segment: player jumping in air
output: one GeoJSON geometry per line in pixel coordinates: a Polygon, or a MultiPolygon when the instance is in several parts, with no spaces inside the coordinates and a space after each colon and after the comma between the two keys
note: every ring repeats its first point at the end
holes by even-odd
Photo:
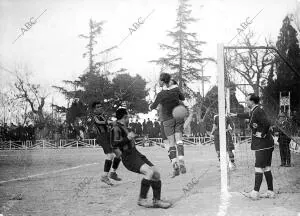
{"type": "Polygon", "coordinates": [[[110,178],[117,181],[121,181],[121,178],[119,178],[116,172],[121,160],[120,158],[120,154],[118,152],[114,152],[112,147],[111,146],[110,133],[109,124],[113,123],[111,122],[113,121],[107,121],[107,120],[104,114],[103,108],[100,102],[94,102],[92,105],[93,113],[91,119],[90,117],[90,122],[91,122],[93,126],[93,130],[96,137],[96,141],[102,146],[105,156],[106,155],[107,159],[105,160],[104,167],[104,173],[101,177],[101,181],[109,185],[113,185],[109,178],[110,178]],[[113,171],[109,173],[109,172],[112,166],[113,171]]]}
{"type": "Polygon", "coordinates": [[[169,141],[169,157],[172,163],[173,167],[173,173],[172,177],[178,176],[181,172],[182,174],[186,173],[186,170],[184,162],[184,148],[182,138],[183,129],[184,123],[184,119],[175,119],[172,114],[173,109],[177,106],[181,104],[181,102],[185,99],[183,94],[179,89],[177,85],[171,85],[171,78],[170,74],[166,73],[162,73],[160,76],[160,80],[159,82],[160,86],[165,86],[168,88],[159,92],[154,102],[150,107],[150,109],[156,109],[159,104],[161,104],[161,121],[163,121],[164,131],[169,141]],[[177,152],[178,152],[179,166],[177,160],[177,152]],[[176,150],[176,144],[177,146],[177,151],[176,150]]]}
{"type": "MultiPolygon", "coordinates": [[[[230,161],[232,165],[232,169],[234,169],[236,168],[233,151],[235,149],[230,131],[234,128],[233,123],[229,117],[226,117],[226,146],[227,152],[229,156],[230,161]]],[[[215,150],[216,150],[219,161],[220,161],[220,151],[219,132],[219,116],[215,114],[214,119],[213,128],[211,134],[214,138],[214,140],[215,150]]]]}
{"type": "Polygon", "coordinates": [[[116,115],[117,121],[112,130],[113,140],[112,145],[114,149],[121,150],[122,154],[122,161],[125,167],[130,171],[141,174],[145,176],[142,180],[141,183],[140,193],[138,201],[138,205],[146,207],[168,208],[172,205],[168,202],[161,200],[161,185],[160,174],[152,163],[142,154],[136,149],[134,139],[135,135],[133,132],[129,132],[127,127],[129,120],[128,114],[126,108],[121,108],[116,111],[116,115]],[[153,202],[149,203],[147,199],[147,195],[151,185],[153,192],[153,202]]]}
{"type": "MultiPolygon", "coordinates": [[[[165,135],[163,122],[162,117],[162,106],[160,103],[157,107],[157,112],[159,117],[158,119],[160,122],[160,131],[161,137],[163,141],[164,148],[166,148],[168,152],[169,150],[169,142],[167,136],[165,135]]],[[[173,88],[177,87],[177,82],[175,80],[171,79],[170,84],[171,87],[172,85],[172,89],[173,88]]],[[[162,86],[162,90],[167,90],[169,89],[165,86],[162,86]]]]}

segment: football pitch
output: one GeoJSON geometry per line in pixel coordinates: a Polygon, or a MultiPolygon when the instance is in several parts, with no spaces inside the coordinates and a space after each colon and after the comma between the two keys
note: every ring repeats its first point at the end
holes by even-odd
{"type": "MultiPolygon", "coordinates": [[[[166,149],[157,146],[147,147],[136,147],[153,162],[161,173],[162,185],[162,198],[174,202],[173,206],[168,209],[151,209],[140,207],[137,203],[142,175],[127,171],[121,163],[118,172],[123,181],[113,182],[115,186],[107,186],[99,180],[103,170],[105,156],[101,148],[57,149],[24,150],[0,151],[0,215],[27,215],[45,215],[50,216],[57,215],[84,216],[91,215],[116,216],[120,215],[143,216],[170,216],[221,215],[220,208],[222,201],[220,197],[220,171],[215,151],[213,145],[200,145],[194,146],[190,145],[185,147],[185,156],[187,173],[174,178],[170,178],[171,166],[166,149]]],[[[254,182],[253,153],[246,146],[241,146],[236,149],[236,159],[237,169],[229,172],[229,186],[230,196],[224,215],[299,215],[300,209],[300,155],[292,154],[293,166],[289,168],[285,167],[279,167],[280,161],[278,150],[273,151],[273,164],[274,188],[277,193],[276,199],[261,199],[257,201],[253,201],[243,196],[241,192],[245,190],[251,190],[254,182]]],[[[263,179],[261,192],[266,191],[266,183],[263,179]]],[[[152,199],[152,190],[150,189],[147,199],[152,199]]]]}

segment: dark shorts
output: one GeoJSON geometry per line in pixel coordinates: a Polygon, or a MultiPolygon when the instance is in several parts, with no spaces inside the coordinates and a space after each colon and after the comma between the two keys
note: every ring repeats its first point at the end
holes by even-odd
{"type": "Polygon", "coordinates": [[[164,129],[165,134],[167,137],[175,134],[176,133],[181,133],[183,132],[184,120],[185,119],[176,119],[172,118],[172,119],[164,121],[163,123],[164,129]]]}
{"type": "Polygon", "coordinates": [[[128,152],[123,152],[121,157],[124,165],[128,170],[140,174],[140,169],[142,165],[146,164],[150,166],[154,166],[148,159],[135,148],[128,152]]]}
{"type": "MultiPolygon", "coordinates": [[[[232,137],[230,133],[226,133],[226,143],[227,151],[231,151],[235,149],[233,142],[232,137]]],[[[214,135],[214,139],[215,149],[216,151],[220,151],[220,147],[219,136],[218,134],[216,135],[214,135]]]]}
{"type": "Polygon", "coordinates": [[[160,126],[161,133],[161,137],[163,140],[167,140],[167,137],[165,133],[164,128],[163,122],[161,122],[161,128],[160,126]]]}
{"type": "Polygon", "coordinates": [[[259,151],[255,151],[255,167],[260,168],[264,168],[268,166],[271,166],[272,159],[272,155],[274,148],[270,148],[272,149],[261,150],[259,151]]]}
{"type": "Polygon", "coordinates": [[[99,144],[102,147],[105,154],[108,154],[113,152],[113,151],[110,141],[110,134],[108,133],[100,133],[102,134],[98,134],[97,137],[96,141],[98,145],[99,144]]]}

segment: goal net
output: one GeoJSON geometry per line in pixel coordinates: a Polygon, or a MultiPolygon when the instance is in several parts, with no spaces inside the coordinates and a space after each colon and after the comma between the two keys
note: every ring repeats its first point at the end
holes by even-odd
{"type": "MultiPolygon", "coordinates": [[[[277,193],[291,193],[300,192],[299,176],[300,154],[300,123],[298,120],[300,114],[299,105],[299,98],[295,98],[295,89],[292,85],[280,86],[278,80],[280,76],[278,69],[280,64],[294,79],[300,80],[298,73],[288,61],[275,48],[269,47],[227,47],[222,44],[218,44],[218,96],[219,110],[221,166],[221,184],[223,190],[234,191],[249,191],[253,189],[254,181],[254,165],[255,161],[254,152],[250,149],[251,143],[251,131],[247,120],[230,117],[234,123],[234,127],[231,133],[235,148],[234,152],[236,169],[232,170],[225,147],[226,143],[226,132],[225,118],[229,112],[232,113],[249,112],[250,110],[246,104],[246,98],[249,93],[254,93],[260,96],[260,105],[265,112],[271,125],[271,133],[275,143],[275,147],[272,158],[272,170],[274,181],[274,188],[277,193]]],[[[266,185],[264,182],[260,190],[266,190],[266,185]]]]}

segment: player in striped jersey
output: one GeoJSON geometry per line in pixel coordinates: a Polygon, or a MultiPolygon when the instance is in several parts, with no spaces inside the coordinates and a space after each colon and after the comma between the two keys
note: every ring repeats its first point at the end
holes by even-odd
{"type": "Polygon", "coordinates": [[[161,200],[161,188],[162,184],[160,178],[160,174],[152,163],[142,154],[136,149],[134,139],[135,135],[133,132],[129,132],[127,127],[129,120],[127,111],[125,108],[121,108],[116,111],[117,122],[114,126],[112,131],[113,141],[113,148],[116,149],[121,150],[122,154],[122,161],[125,167],[130,171],[145,175],[141,182],[140,197],[139,195],[138,205],[146,207],[169,208],[171,205],[171,203],[161,200]],[[150,188],[152,186],[153,194],[153,202],[149,203],[147,199],[147,195],[150,188]]]}
{"type": "Polygon", "coordinates": [[[120,154],[118,152],[114,152],[112,147],[110,138],[111,140],[110,126],[113,122],[112,121],[108,121],[104,113],[104,111],[101,103],[99,102],[94,102],[92,105],[93,113],[89,121],[92,125],[94,134],[95,134],[96,139],[97,143],[101,145],[106,156],[107,157],[104,164],[104,172],[102,176],[101,177],[101,181],[109,185],[113,185],[111,181],[110,182],[110,178],[117,181],[121,181],[121,178],[119,178],[116,172],[117,169],[121,160],[120,158],[120,154]],[[111,168],[114,169],[110,172],[111,168]]]}

